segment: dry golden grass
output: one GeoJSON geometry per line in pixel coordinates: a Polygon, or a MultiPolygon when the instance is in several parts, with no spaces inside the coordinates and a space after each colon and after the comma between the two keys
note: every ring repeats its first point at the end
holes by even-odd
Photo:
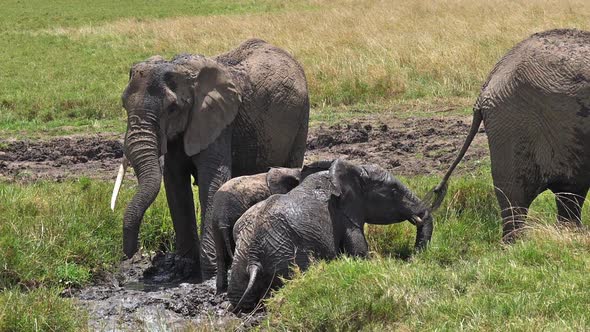
{"type": "Polygon", "coordinates": [[[473,97],[496,61],[512,46],[532,33],[552,28],[567,27],[590,29],[590,2],[585,0],[495,0],[483,2],[468,0],[417,1],[327,1],[317,0],[298,4],[297,9],[286,9],[279,13],[271,13],[198,17],[182,17],[148,21],[122,20],[100,26],[53,30],[53,32],[79,38],[91,35],[123,35],[129,46],[168,55],[184,51],[212,55],[226,51],[247,38],[256,36],[286,49],[302,62],[307,73],[315,104],[350,104],[386,98],[407,99],[422,97],[447,97],[452,96],[473,97]]]}

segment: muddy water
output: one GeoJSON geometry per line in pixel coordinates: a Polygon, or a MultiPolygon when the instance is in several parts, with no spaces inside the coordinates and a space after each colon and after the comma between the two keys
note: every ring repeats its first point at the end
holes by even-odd
{"type": "MultiPolygon", "coordinates": [[[[264,313],[260,312],[254,314],[237,316],[231,312],[230,306],[225,294],[215,295],[215,280],[209,280],[199,284],[187,282],[179,283],[170,283],[154,282],[154,276],[144,277],[144,272],[150,269],[152,262],[148,257],[138,255],[122,263],[116,272],[104,275],[94,286],[75,291],[67,295],[76,299],[89,312],[89,329],[97,331],[161,331],[182,330],[192,327],[201,327],[205,325],[214,330],[221,329],[247,329],[257,324],[262,320],[264,313]]],[[[158,264],[156,258],[153,263],[158,264]]]]}

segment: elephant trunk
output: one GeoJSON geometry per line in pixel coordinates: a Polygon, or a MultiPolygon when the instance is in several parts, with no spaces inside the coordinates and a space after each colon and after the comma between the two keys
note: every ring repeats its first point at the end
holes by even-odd
{"type": "Polygon", "coordinates": [[[417,229],[415,248],[418,250],[424,249],[431,239],[433,231],[433,220],[430,206],[427,206],[425,202],[419,199],[413,192],[408,189],[406,196],[413,206],[410,208],[412,216],[410,217],[410,221],[416,225],[417,229]]]}
{"type": "Polygon", "coordinates": [[[430,241],[432,237],[433,229],[433,217],[429,214],[422,219],[422,225],[417,225],[417,229],[415,247],[416,250],[421,250],[425,248],[430,241]]]}
{"type": "Polygon", "coordinates": [[[162,175],[159,159],[158,137],[156,128],[148,128],[144,125],[140,126],[130,127],[125,141],[125,152],[134,170],[138,180],[138,189],[125,211],[123,222],[123,249],[126,256],[131,258],[138,249],[138,237],[140,224],[146,210],[153,202],[156,198],[159,192],[161,183],[162,175]]]}

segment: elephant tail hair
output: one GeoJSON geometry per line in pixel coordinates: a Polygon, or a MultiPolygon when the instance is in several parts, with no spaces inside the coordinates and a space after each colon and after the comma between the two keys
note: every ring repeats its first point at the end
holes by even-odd
{"type": "Polygon", "coordinates": [[[236,305],[234,309],[234,312],[238,311],[242,302],[247,296],[251,291],[253,287],[256,280],[256,278],[261,268],[260,265],[256,264],[252,264],[248,265],[247,269],[249,276],[249,280],[246,288],[242,296],[239,301],[236,305]]]}
{"type": "Polygon", "coordinates": [[[440,207],[448,189],[448,181],[452,173],[464,156],[478,131],[483,119],[481,110],[477,105],[474,107],[473,118],[470,130],[458,155],[447,171],[441,182],[426,195],[424,202],[430,207],[431,211],[434,211],[440,207]]]}

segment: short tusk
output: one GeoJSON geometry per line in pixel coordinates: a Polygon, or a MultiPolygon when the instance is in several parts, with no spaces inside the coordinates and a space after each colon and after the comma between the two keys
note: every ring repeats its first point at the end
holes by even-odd
{"type": "Polygon", "coordinates": [[[416,226],[422,225],[423,221],[419,216],[415,215],[411,217],[412,220],[416,226]]]}
{"type": "Polygon", "coordinates": [[[111,210],[115,211],[114,210],[116,201],[122,182],[124,176],[129,163],[126,157],[124,155],[122,163],[119,168],[112,195],[111,202],[111,210]]]}

